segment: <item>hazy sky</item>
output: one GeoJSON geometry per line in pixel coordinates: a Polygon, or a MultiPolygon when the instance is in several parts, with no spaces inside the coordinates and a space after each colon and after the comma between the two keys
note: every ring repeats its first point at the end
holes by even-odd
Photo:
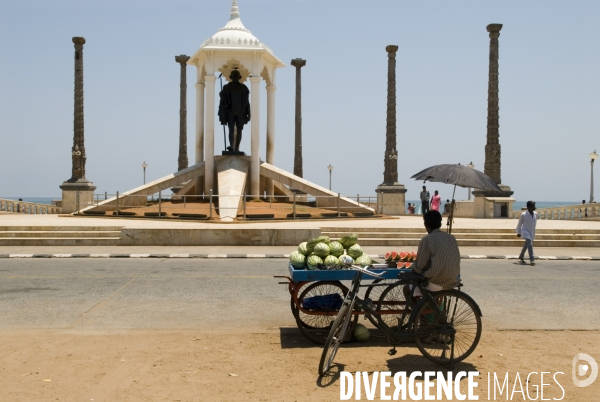
{"type": "MultiPolygon", "coordinates": [[[[502,182],[512,187],[517,200],[571,201],[589,198],[590,176],[589,153],[600,147],[597,119],[600,107],[598,32],[599,1],[410,1],[238,0],[242,22],[288,66],[277,71],[275,165],[293,172],[295,69],[289,65],[291,58],[301,57],[308,61],[303,70],[303,114],[304,178],[328,187],[328,164],[333,165],[333,190],[346,195],[375,195],[375,188],[382,182],[385,139],[387,60],[386,45],[397,44],[397,128],[399,181],[408,188],[407,199],[416,199],[422,183],[409,179],[415,173],[435,163],[472,163],[483,171],[486,130],[489,40],[486,26],[490,23],[504,23],[500,38],[500,141],[502,148],[502,182]]],[[[73,36],[85,36],[85,136],[87,155],[86,177],[95,183],[98,193],[130,190],[143,182],[141,162],[148,162],[147,181],[170,174],[177,169],[179,122],[179,66],[173,56],[194,54],[202,43],[228,22],[231,0],[1,0],[0,13],[0,196],[61,196],[59,185],[70,177],[73,134],[73,36]]],[[[194,85],[195,68],[188,67],[188,158],[194,161],[194,85]]],[[[261,107],[261,158],[265,160],[266,107],[261,107]]],[[[223,151],[222,130],[216,121],[215,154],[223,151]]],[[[451,197],[451,186],[429,183],[430,190],[439,189],[443,198],[451,197]]],[[[249,153],[249,126],[241,147],[249,153]]],[[[467,190],[457,189],[457,199],[466,199],[467,190]]]]}

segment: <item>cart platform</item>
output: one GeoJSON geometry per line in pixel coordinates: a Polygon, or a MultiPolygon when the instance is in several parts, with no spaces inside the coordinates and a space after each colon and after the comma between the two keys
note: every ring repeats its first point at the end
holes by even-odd
{"type": "MultiPolygon", "coordinates": [[[[288,264],[289,273],[294,282],[319,281],[353,280],[357,273],[357,270],[346,269],[324,270],[297,270],[293,268],[291,264],[288,264]]],[[[411,272],[411,269],[388,268],[383,266],[385,264],[375,264],[373,268],[369,268],[369,270],[377,274],[385,273],[380,277],[375,277],[367,274],[363,274],[363,279],[397,279],[399,274],[411,272]]]]}

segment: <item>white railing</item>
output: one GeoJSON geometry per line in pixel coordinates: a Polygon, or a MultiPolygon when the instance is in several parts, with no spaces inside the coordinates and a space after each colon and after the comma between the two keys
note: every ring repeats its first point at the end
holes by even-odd
{"type": "MultiPolygon", "coordinates": [[[[535,209],[538,214],[538,219],[551,220],[573,220],[600,217],[600,204],[580,204],[556,207],[535,209]]],[[[519,217],[523,211],[512,211],[512,218],[519,218],[519,217]]]]}
{"type": "Polygon", "coordinates": [[[54,205],[35,203],[24,201],[18,201],[6,199],[0,199],[0,211],[7,212],[30,214],[61,214],[61,208],[54,205]]]}

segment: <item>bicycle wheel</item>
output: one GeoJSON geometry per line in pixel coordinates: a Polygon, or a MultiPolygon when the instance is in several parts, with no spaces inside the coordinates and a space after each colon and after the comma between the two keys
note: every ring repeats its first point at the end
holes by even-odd
{"type": "Polygon", "coordinates": [[[414,329],[415,333],[422,331],[441,330],[454,328],[455,332],[452,336],[441,333],[416,337],[416,344],[423,355],[434,362],[445,365],[462,361],[472,353],[479,342],[482,330],[481,318],[474,301],[467,295],[455,290],[446,290],[432,293],[433,302],[424,298],[416,308],[414,319],[414,329]],[[440,314],[436,313],[435,309],[439,310],[440,314]],[[450,361],[453,353],[453,362],[450,361]]]}
{"type": "MultiPolygon", "coordinates": [[[[290,304],[291,310],[293,314],[294,318],[296,318],[298,313],[298,308],[294,301],[294,297],[292,295],[290,298],[290,304]]],[[[297,294],[300,295],[301,293],[301,289],[302,289],[311,284],[315,282],[305,282],[299,289],[297,294]]]]}
{"type": "MultiPolygon", "coordinates": [[[[364,300],[370,299],[373,304],[373,309],[378,309],[378,302],[382,294],[387,288],[386,286],[369,286],[365,293],[364,300]]],[[[371,285],[382,284],[388,284],[390,285],[395,283],[399,280],[395,279],[375,279],[371,285]]],[[[379,326],[376,320],[369,315],[366,316],[375,327],[379,326]]]]}
{"type": "MultiPolygon", "coordinates": [[[[297,308],[295,317],[298,327],[305,337],[314,343],[322,345],[326,342],[330,327],[334,321],[337,314],[337,308],[329,305],[321,305],[314,309],[309,309],[310,312],[314,312],[316,314],[308,314],[297,308]]],[[[298,304],[303,305],[304,300],[316,296],[321,296],[335,294],[339,294],[341,299],[344,299],[349,290],[339,281],[321,281],[312,283],[304,287],[298,298],[298,304]]],[[[358,320],[358,316],[355,316],[354,323],[358,320]]]]}
{"type": "Polygon", "coordinates": [[[392,329],[396,331],[398,326],[405,324],[408,320],[410,315],[408,312],[404,317],[404,321],[402,320],[403,316],[403,311],[406,307],[406,300],[403,291],[404,285],[397,282],[389,286],[382,292],[377,304],[377,311],[390,311],[395,310],[399,313],[380,314],[381,319],[392,329]]]}
{"type": "Polygon", "coordinates": [[[327,338],[321,357],[319,364],[319,375],[322,376],[326,374],[330,369],[340,344],[342,343],[351,320],[352,314],[349,310],[351,306],[344,304],[340,309],[338,314],[332,326],[327,338]]]}

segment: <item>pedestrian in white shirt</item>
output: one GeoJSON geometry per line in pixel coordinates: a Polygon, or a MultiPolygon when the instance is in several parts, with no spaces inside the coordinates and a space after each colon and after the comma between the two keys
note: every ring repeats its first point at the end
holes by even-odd
{"type": "Polygon", "coordinates": [[[527,201],[527,211],[523,212],[520,216],[516,230],[517,236],[522,238],[526,241],[519,255],[519,261],[521,264],[525,264],[524,257],[525,251],[528,251],[531,266],[535,266],[532,243],[535,236],[536,225],[538,217],[535,211],[536,207],[534,201],[527,201]]]}

